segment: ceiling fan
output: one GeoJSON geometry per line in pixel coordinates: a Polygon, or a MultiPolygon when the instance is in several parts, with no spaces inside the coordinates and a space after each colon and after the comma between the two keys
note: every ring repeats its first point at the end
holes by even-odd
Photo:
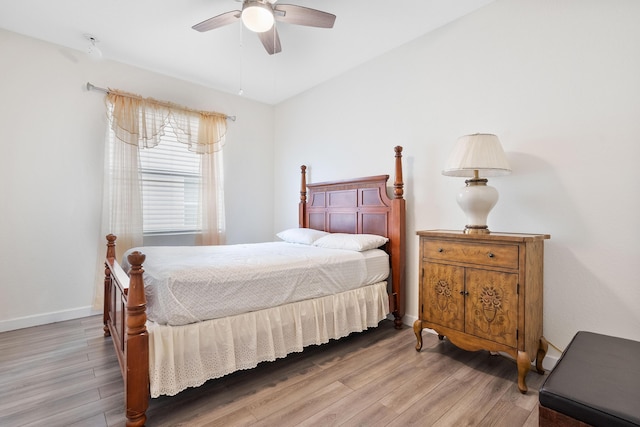
{"type": "Polygon", "coordinates": [[[239,18],[249,30],[256,32],[265,49],[270,55],[281,52],[281,45],[275,23],[277,21],[292,24],[322,28],[332,28],[337,17],[333,14],[301,6],[286,4],[275,4],[277,0],[242,0],[242,10],[234,10],[218,15],[196,24],[192,28],[198,31],[203,32],[215,29],[236,22],[239,18]]]}

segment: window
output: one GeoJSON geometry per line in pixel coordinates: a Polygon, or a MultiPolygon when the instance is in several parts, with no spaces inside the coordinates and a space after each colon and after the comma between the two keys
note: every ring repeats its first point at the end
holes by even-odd
{"type": "Polygon", "coordinates": [[[226,116],[219,113],[193,110],[173,104],[110,90],[107,95],[109,123],[108,130],[108,156],[105,170],[104,213],[103,227],[116,236],[124,249],[144,245],[144,236],[178,234],[193,235],[193,244],[204,245],[224,244],[224,191],[222,150],[226,132],[226,116]]]}
{"type": "Polygon", "coordinates": [[[188,150],[186,145],[177,141],[174,131],[170,124],[164,128],[165,133],[156,147],[140,149],[140,169],[143,217],[143,233],[147,235],[154,234],[199,232],[202,228],[199,202],[202,182],[200,167],[200,156],[188,150]]]}

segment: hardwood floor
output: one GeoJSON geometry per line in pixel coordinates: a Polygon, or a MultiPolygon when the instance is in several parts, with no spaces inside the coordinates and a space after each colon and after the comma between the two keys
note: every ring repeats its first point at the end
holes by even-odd
{"type": "MultiPolygon", "coordinates": [[[[527,377],[529,392],[522,396],[516,385],[517,371],[515,362],[502,356],[493,356],[486,352],[465,352],[425,331],[423,351],[415,352],[415,337],[411,328],[395,331],[391,322],[385,321],[377,328],[295,354],[276,362],[263,364],[252,370],[238,372],[171,397],[166,396],[150,400],[147,426],[441,426],[538,426],[538,390],[545,377],[532,370],[527,377]]],[[[101,315],[87,318],[7,332],[0,334],[0,426],[124,426],[123,382],[110,338],[102,337],[101,315]]]]}

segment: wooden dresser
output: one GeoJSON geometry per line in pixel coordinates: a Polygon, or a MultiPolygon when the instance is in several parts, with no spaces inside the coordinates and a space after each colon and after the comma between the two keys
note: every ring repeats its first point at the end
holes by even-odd
{"type": "Polygon", "coordinates": [[[414,330],[417,340],[416,350],[420,351],[422,347],[422,328],[430,328],[436,331],[442,340],[445,336],[458,347],[469,351],[484,350],[507,353],[517,361],[518,387],[522,393],[528,392],[525,379],[534,359],[538,373],[544,373],[542,362],[549,346],[543,336],[543,243],[550,235],[503,233],[477,234],[465,234],[460,231],[430,230],[417,232],[420,239],[419,281],[419,319],[414,322],[414,330]]]}

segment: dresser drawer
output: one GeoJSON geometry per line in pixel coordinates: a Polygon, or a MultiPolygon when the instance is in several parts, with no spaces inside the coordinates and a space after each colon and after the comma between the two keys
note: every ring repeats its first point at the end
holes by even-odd
{"type": "Polygon", "coordinates": [[[518,262],[518,245],[510,245],[469,243],[453,242],[445,240],[434,240],[422,239],[422,248],[424,257],[434,260],[456,262],[517,269],[519,265],[518,262]]]}

